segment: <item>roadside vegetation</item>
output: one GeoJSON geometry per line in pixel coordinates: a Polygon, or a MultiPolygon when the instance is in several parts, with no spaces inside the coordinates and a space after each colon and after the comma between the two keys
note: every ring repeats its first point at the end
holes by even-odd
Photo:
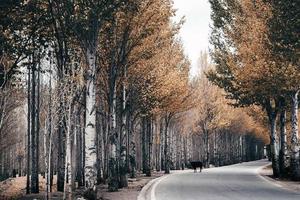
{"type": "MultiPolygon", "coordinates": [[[[128,178],[133,179],[140,173],[150,177],[154,171],[168,173],[172,170],[190,167],[190,161],[201,160],[206,167],[227,165],[264,158],[264,146],[269,143],[274,177],[291,177],[296,180],[300,179],[298,118],[299,70],[299,8],[294,1],[210,0],[212,11],[211,53],[203,52],[199,55],[198,72],[194,77],[189,74],[190,62],[184,51],[178,34],[185,20],[173,22],[176,13],[171,0],[88,0],[84,1],[22,0],[14,1],[4,0],[0,5],[0,180],[26,176],[26,185],[22,189],[22,195],[40,193],[40,183],[47,200],[53,191],[61,192],[64,199],[71,199],[79,193],[87,199],[96,199],[104,186],[110,193],[128,187],[128,178]]],[[[5,191],[0,189],[0,198],[5,191]]]]}

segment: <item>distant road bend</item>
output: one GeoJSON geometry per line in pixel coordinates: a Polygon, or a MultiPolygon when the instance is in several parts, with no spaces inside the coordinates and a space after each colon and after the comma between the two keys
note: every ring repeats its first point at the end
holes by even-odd
{"type": "Polygon", "coordinates": [[[147,192],[147,200],[217,200],[279,200],[300,200],[300,193],[293,192],[277,186],[265,180],[258,175],[258,169],[263,166],[269,164],[265,159],[260,161],[257,161],[233,165],[219,168],[205,169],[200,173],[194,173],[191,171],[184,173],[176,173],[163,178],[155,182],[147,192]]]}

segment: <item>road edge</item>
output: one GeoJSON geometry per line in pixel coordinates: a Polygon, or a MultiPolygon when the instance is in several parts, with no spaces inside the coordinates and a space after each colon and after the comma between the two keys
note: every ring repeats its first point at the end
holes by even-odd
{"type": "Polygon", "coordinates": [[[300,190],[298,189],[296,189],[290,185],[279,180],[277,180],[261,173],[264,168],[271,165],[271,163],[268,164],[263,166],[257,169],[257,174],[262,180],[271,184],[275,186],[284,190],[287,190],[295,193],[300,194],[300,190]]]}
{"type": "Polygon", "coordinates": [[[147,200],[147,196],[146,198],[147,192],[150,191],[148,190],[153,188],[151,188],[155,183],[155,182],[159,181],[159,180],[168,176],[169,175],[171,174],[166,174],[168,175],[164,175],[160,177],[154,179],[148,182],[142,189],[139,194],[137,198],[137,200],[147,200]]]}
{"type": "Polygon", "coordinates": [[[276,186],[280,188],[284,188],[283,186],[275,182],[276,181],[271,178],[268,178],[262,174],[261,173],[262,170],[266,167],[272,165],[272,163],[268,163],[268,164],[262,166],[257,169],[256,168],[256,173],[259,178],[266,182],[271,183],[271,184],[276,186]]]}
{"type": "Polygon", "coordinates": [[[142,189],[139,194],[137,198],[137,200],[156,200],[155,194],[155,190],[158,184],[163,180],[173,175],[184,173],[187,173],[191,171],[189,170],[180,171],[182,170],[176,170],[172,172],[173,173],[163,175],[163,176],[156,178],[148,182],[142,189]],[[150,193],[150,194],[148,193],[149,191],[150,193]]]}

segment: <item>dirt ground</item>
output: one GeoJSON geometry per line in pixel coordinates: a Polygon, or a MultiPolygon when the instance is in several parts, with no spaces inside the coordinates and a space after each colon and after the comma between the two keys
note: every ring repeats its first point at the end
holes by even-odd
{"type": "Polygon", "coordinates": [[[299,182],[292,181],[288,179],[280,178],[274,178],[272,174],[273,174],[272,166],[270,165],[263,168],[259,171],[260,175],[262,175],[265,179],[274,183],[281,187],[285,188],[286,189],[298,192],[300,192],[300,182],[298,181],[299,182]]]}
{"type": "MultiPolygon", "coordinates": [[[[36,194],[26,195],[26,177],[11,178],[4,181],[0,182],[0,200],[32,200],[34,199],[41,200],[45,199],[45,179],[40,175],[40,193],[36,194]]],[[[116,192],[107,192],[107,185],[100,185],[98,189],[98,199],[103,200],[136,200],[139,193],[144,186],[151,180],[159,177],[163,175],[163,172],[153,172],[151,177],[147,177],[141,174],[138,174],[137,178],[133,179],[129,179],[129,184],[127,188],[123,188],[116,192]]],[[[63,193],[54,191],[54,192],[50,194],[50,199],[55,200],[59,200],[63,198],[63,193]]],[[[56,189],[56,184],[52,187],[56,189]]],[[[56,181],[54,179],[54,184],[56,181]]],[[[56,177],[53,178],[56,179],[56,177]]]]}
{"type": "Polygon", "coordinates": [[[139,193],[144,186],[151,180],[155,178],[157,178],[165,174],[162,172],[153,172],[152,175],[152,177],[146,177],[143,175],[139,174],[137,178],[135,179],[129,179],[129,183],[128,188],[125,188],[121,189],[117,192],[107,192],[107,186],[104,185],[100,187],[100,190],[98,195],[100,196],[100,199],[107,200],[136,200],[139,193]]]}
{"type": "MultiPolygon", "coordinates": [[[[0,182],[0,200],[23,199],[26,200],[37,198],[38,199],[44,199],[45,195],[45,191],[46,179],[45,179],[41,176],[39,176],[40,183],[39,184],[39,189],[41,193],[42,194],[34,195],[26,195],[26,176],[22,176],[24,177],[10,178],[4,181],[0,182]]],[[[56,196],[60,196],[60,194],[56,192],[55,191],[56,185],[54,185],[53,188],[54,192],[53,195],[53,199],[60,199],[56,196]]],[[[54,176],[54,184],[56,181],[56,176],[54,176]]]]}

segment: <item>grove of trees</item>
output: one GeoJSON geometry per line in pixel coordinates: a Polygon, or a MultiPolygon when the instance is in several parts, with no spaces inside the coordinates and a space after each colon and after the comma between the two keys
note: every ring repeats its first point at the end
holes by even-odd
{"type": "Polygon", "coordinates": [[[213,64],[205,52],[200,55],[198,67],[199,74],[191,79],[189,72],[190,63],[184,52],[178,33],[184,21],[173,22],[175,11],[171,0],[20,0],[14,1],[6,0],[0,3],[0,180],[18,175],[27,177],[27,193],[39,193],[40,179],[46,178],[46,198],[49,199],[54,189],[64,193],[64,199],[72,199],[77,189],[83,189],[83,196],[88,199],[96,199],[98,185],[107,183],[107,189],[112,192],[128,186],[128,178],[135,178],[139,171],[149,177],[154,170],[168,173],[172,170],[188,167],[191,160],[202,160],[206,167],[225,165],[262,158],[264,154],[264,145],[271,141],[273,162],[276,166],[278,162],[276,131],[276,120],[279,113],[281,118],[282,156],[286,164],[288,144],[292,146],[291,169],[299,171],[298,124],[297,111],[298,107],[296,65],[299,60],[293,60],[294,50],[281,57],[276,57],[277,51],[285,52],[286,45],[291,46],[293,41],[284,41],[283,45],[265,46],[263,42],[268,35],[268,41],[279,40],[280,35],[275,33],[279,26],[286,26],[287,16],[271,14],[271,5],[262,2],[256,6],[247,0],[245,5],[239,1],[212,1],[214,25],[212,39],[214,45],[213,64]],[[292,114],[291,144],[287,140],[285,113],[290,110],[292,114]],[[270,140],[266,133],[266,120],[258,106],[267,110],[272,129],[270,140]],[[248,108],[235,108],[230,105],[236,103],[225,98],[226,94],[237,100],[237,104],[251,106],[248,108]],[[245,31],[255,21],[261,32],[255,34],[245,31]],[[270,36],[265,23],[272,19],[273,32],[270,36]],[[257,47],[250,41],[246,39],[251,36],[262,42],[257,47]],[[253,6],[268,10],[263,16],[253,6]],[[288,73],[283,75],[276,70],[279,66],[288,73]],[[260,71],[265,69],[269,76],[260,71]],[[249,12],[257,12],[256,16],[249,12]],[[219,89],[214,83],[224,89],[219,89]]]}
{"type": "Polygon", "coordinates": [[[300,26],[299,15],[300,7],[298,1],[264,0],[246,0],[242,1],[234,0],[210,0],[212,8],[212,14],[213,26],[211,38],[211,44],[213,45],[212,56],[216,65],[215,69],[208,72],[209,79],[215,84],[224,89],[227,93],[227,97],[234,101],[235,106],[247,107],[253,105],[257,106],[263,110],[268,121],[273,173],[275,177],[284,177],[289,176],[296,180],[300,180],[300,169],[298,120],[298,116],[299,71],[299,30],[300,26]]]}

